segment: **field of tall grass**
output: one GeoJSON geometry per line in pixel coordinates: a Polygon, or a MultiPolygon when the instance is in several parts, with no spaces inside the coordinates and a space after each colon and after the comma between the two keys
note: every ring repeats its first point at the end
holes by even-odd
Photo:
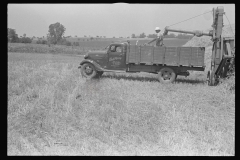
{"type": "Polygon", "coordinates": [[[81,77],[78,66],[83,57],[49,54],[39,54],[8,52],[8,132],[7,145],[8,155],[202,155],[217,156],[221,155],[230,156],[235,155],[235,88],[230,88],[229,84],[235,84],[235,79],[230,79],[214,88],[207,85],[205,72],[199,73],[195,72],[185,79],[180,77],[172,84],[160,84],[154,74],[142,73],[122,74],[106,73],[99,79],[87,80],[81,77]]]}
{"type": "MultiPolygon", "coordinates": [[[[66,54],[83,55],[90,50],[101,50],[103,49],[112,43],[117,42],[123,42],[127,40],[128,39],[117,39],[113,40],[101,40],[95,41],[97,40],[91,41],[81,41],[79,42],[80,46],[73,46],[57,45],[53,45],[49,46],[46,44],[38,44],[30,43],[32,44],[16,43],[8,43],[8,52],[12,52],[31,53],[41,53],[66,54]]],[[[167,39],[163,41],[166,46],[181,46],[185,44],[189,40],[183,39],[167,39]]],[[[139,40],[138,45],[151,41],[147,39],[146,39],[144,40],[139,40]]],[[[130,40],[131,45],[132,44],[136,44],[137,39],[134,39],[130,40]]],[[[76,39],[73,39],[72,42],[75,42],[76,39]]]]}

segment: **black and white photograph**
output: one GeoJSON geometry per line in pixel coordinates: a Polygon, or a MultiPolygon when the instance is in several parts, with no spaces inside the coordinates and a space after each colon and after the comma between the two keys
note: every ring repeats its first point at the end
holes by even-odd
{"type": "Polygon", "coordinates": [[[7,58],[7,156],[13,156],[235,156],[235,3],[216,4],[130,3],[7,3],[7,12],[8,49],[7,58]]]}

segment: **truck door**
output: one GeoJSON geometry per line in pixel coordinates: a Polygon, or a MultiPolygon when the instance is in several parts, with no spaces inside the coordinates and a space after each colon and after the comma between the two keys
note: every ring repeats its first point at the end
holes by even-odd
{"type": "Polygon", "coordinates": [[[126,49],[124,49],[124,46],[120,44],[113,44],[109,47],[108,56],[108,69],[111,70],[125,70],[126,68],[126,49]]]}

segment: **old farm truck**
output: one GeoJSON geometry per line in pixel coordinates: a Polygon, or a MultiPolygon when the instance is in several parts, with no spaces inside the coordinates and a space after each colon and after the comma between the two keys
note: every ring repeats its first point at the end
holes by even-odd
{"type": "MultiPolygon", "coordinates": [[[[178,75],[181,76],[188,76],[190,70],[195,71],[204,71],[205,69],[204,61],[205,49],[204,47],[168,47],[164,46],[132,45],[128,42],[121,43],[113,43],[101,51],[95,51],[89,52],[84,56],[84,60],[80,64],[81,72],[82,76],[88,78],[88,79],[101,76],[105,72],[146,72],[158,74],[158,78],[161,83],[170,83],[174,81],[178,75]]],[[[211,64],[211,68],[207,76],[209,85],[213,85],[217,84],[219,78],[227,77],[227,72],[235,66],[235,45],[233,37],[222,37],[223,19],[224,10],[223,7],[218,7],[212,9],[213,15],[213,19],[212,30],[207,33],[200,31],[190,31],[171,29],[166,27],[163,35],[165,35],[169,32],[176,32],[192,34],[196,36],[212,36],[213,44],[211,64]]]]}

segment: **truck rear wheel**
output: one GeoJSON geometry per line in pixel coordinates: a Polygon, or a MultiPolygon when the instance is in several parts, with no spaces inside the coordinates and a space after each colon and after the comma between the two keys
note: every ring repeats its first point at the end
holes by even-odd
{"type": "Polygon", "coordinates": [[[83,64],[81,68],[81,72],[82,76],[88,78],[86,79],[90,79],[96,77],[97,72],[94,66],[95,65],[93,65],[90,63],[87,63],[83,64]]]}
{"type": "Polygon", "coordinates": [[[166,67],[165,67],[161,69],[158,74],[159,81],[162,83],[170,83],[174,82],[176,78],[176,74],[173,69],[166,67]]]}

